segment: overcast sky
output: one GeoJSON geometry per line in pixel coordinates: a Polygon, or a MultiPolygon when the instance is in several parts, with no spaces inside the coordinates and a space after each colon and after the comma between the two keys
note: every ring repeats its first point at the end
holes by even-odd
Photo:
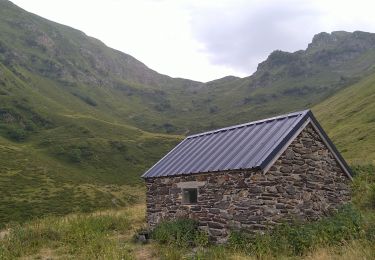
{"type": "Polygon", "coordinates": [[[305,48],[315,34],[322,31],[344,30],[349,31],[359,30],[375,32],[375,4],[370,0],[345,1],[341,0],[223,0],[189,0],[63,0],[11,0],[16,4],[25,9],[51,20],[73,27],[101,40],[109,46],[129,54],[133,56],[158,72],[175,77],[180,77],[203,81],[213,80],[227,75],[246,76],[255,71],[258,63],[262,61],[275,49],[294,51],[305,48]]]}

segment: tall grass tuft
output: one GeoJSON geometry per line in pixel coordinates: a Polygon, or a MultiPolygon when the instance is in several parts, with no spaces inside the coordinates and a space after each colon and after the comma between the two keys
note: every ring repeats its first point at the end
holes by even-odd
{"type": "Polygon", "coordinates": [[[375,166],[371,165],[359,165],[351,167],[354,171],[355,177],[353,183],[353,200],[354,204],[358,206],[362,211],[366,211],[375,209],[375,166]]]}
{"type": "Polygon", "coordinates": [[[191,246],[208,246],[208,235],[204,231],[200,230],[198,226],[198,222],[190,219],[176,219],[178,220],[164,222],[158,225],[153,231],[151,237],[159,243],[164,244],[184,247],[191,246]]]}
{"type": "Polygon", "coordinates": [[[33,255],[39,253],[42,249],[47,248],[52,249],[59,248],[62,253],[84,259],[92,259],[105,256],[111,259],[127,259],[129,255],[125,247],[112,238],[114,235],[129,230],[131,223],[128,216],[124,215],[108,214],[93,214],[89,215],[77,215],[73,217],[63,218],[51,217],[33,221],[27,225],[16,225],[10,228],[10,233],[0,242],[0,259],[13,259],[19,257],[33,255]]]}

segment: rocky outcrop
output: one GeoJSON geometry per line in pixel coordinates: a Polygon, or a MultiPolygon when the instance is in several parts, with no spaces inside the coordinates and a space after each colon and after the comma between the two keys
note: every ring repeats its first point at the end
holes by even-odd
{"type": "Polygon", "coordinates": [[[201,228],[209,233],[213,240],[219,242],[225,242],[231,230],[246,230],[250,232],[262,232],[279,223],[295,219],[306,220],[315,220],[331,212],[350,200],[350,180],[342,170],[332,154],[312,127],[308,125],[277,160],[267,173],[251,170],[219,172],[182,176],[147,179],[147,217],[148,223],[151,228],[161,221],[184,217],[198,220],[201,228]],[[189,186],[198,187],[198,200],[197,204],[183,205],[182,200],[182,194],[183,188],[189,186]]]}

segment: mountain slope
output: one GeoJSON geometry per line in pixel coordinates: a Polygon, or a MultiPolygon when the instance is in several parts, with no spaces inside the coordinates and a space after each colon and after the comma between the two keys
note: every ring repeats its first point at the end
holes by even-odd
{"type": "Polygon", "coordinates": [[[42,92],[48,98],[64,107],[73,104],[75,110],[85,110],[90,113],[101,116],[108,114],[119,122],[128,123],[161,132],[171,131],[170,127],[164,126],[167,122],[165,112],[171,106],[178,107],[179,101],[168,98],[168,94],[176,97],[186,95],[186,91],[191,88],[199,88],[201,83],[183,79],[174,79],[151,70],[139,61],[128,55],[107,47],[98,40],[87,36],[79,31],[44,19],[26,12],[5,0],[0,0],[0,62],[8,69],[32,88],[42,92]],[[49,89],[43,88],[39,87],[41,79],[47,83],[49,89]],[[57,96],[54,91],[48,90],[53,88],[58,89],[65,96],[57,96]],[[65,103],[70,100],[70,104],[65,103]]]}
{"type": "Polygon", "coordinates": [[[360,32],[349,33],[345,32],[334,32],[330,34],[322,33],[316,35],[307,49],[291,53],[280,51],[275,51],[263,62],[259,64],[256,72],[251,76],[241,79],[234,79],[220,84],[213,82],[211,87],[205,90],[211,99],[210,103],[212,107],[216,107],[218,112],[212,114],[211,121],[232,123],[249,121],[255,119],[282,113],[311,107],[331,96],[338,91],[356,82],[362,77],[370,74],[374,71],[375,57],[375,34],[360,32]]]}
{"type": "Polygon", "coordinates": [[[355,84],[343,90],[316,106],[313,110],[324,127],[332,138],[339,149],[343,154],[351,163],[363,165],[369,163],[375,164],[375,73],[355,84]]]}
{"type": "Polygon", "coordinates": [[[310,107],[316,104],[356,81],[364,75],[371,73],[375,59],[375,34],[360,32],[349,33],[345,32],[321,33],[316,35],[307,49],[292,53],[275,51],[261,64],[253,75],[245,78],[227,77],[207,83],[197,82],[185,79],[177,79],[162,75],[148,68],[133,57],[107,47],[100,41],[90,37],[79,31],[47,20],[26,12],[5,0],[0,0],[0,62],[15,74],[26,81],[31,88],[39,88],[39,80],[47,80],[49,87],[36,90],[43,91],[45,96],[64,107],[68,99],[75,109],[103,117],[110,115],[112,119],[149,131],[171,133],[191,133],[241,122],[245,122],[279,113],[310,107]],[[64,94],[63,99],[47,89],[57,88],[64,94]]]}
{"type": "Polygon", "coordinates": [[[78,99],[70,99],[66,93],[49,80],[30,73],[18,67],[16,74],[0,63],[0,214],[0,226],[10,221],[21,221],[48,214],[64,214],[80,211],[90,211],[105,208],[126,206],[139,200],[139,188],[132,187],[140,182],[139,175],[179,140],[179,136],[149,133],[130,125],[118,122],[109,115],[97,113],[90,106],[78,99]],[[62,99],[65,104],[56,102],[54,98],[62,99]]]}

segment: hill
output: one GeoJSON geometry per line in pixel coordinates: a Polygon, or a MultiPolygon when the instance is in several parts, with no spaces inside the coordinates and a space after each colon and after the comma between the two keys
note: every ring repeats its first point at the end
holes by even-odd
{"type": "Polygon", "coordinates": [[[224,122],[228,124],[251,121],[248,119],[257,119],[306,108],[310,108],[336,93],[360,80],[363,76],[371,74],[374,70],[375,49],[374,48],[375,38],[374,34],[357,31],[352,33],[339,31],[330,33],[321,33],[316,35],[306,49],[291,53],[278,50],[271,53],[267,59],[258,65],[257,71],[252,75],[243,79],[233,78],[224,82],[208,82],[210,88],[204,89],[210,98],[209,103],[212,108],[216,108],[215,112],[210,114],[209,120],[213,122],[224,122]]]}
{"type": "Polygon", "coordinates": [[[181,138],[178,136],[150,133],[127,123],[127,118],[131,117],[131,108],[137,111],[148,110],[143,104],[151,104],[145,100],[154,98],[154,93],[158,89],[145,88],[139,92],[145,93],[143,101],[130,97],[133,90],[137,93],[139,85],[127,88],[128,94],[121,90],[120,84],[109,86],[103,75],[105,69],[111,70],[111,75],[106,76],[114,82],[123,82],[122,77],[142,83],[152,81],[154,77],[168,82],[169,78],[154,72],[130,56],[110,49],[97,40],[91,38],[78,31],[46,20],[26,12],[7,1],[0,0],[0,156],[1,160],[0,173],[0,226],[10,221],[20,221],[48,214],[65,214],[78,211],[88,212],[102,208],[121,207],[138,201],[139,197],[132,186],[140,182],[139,175],[181,138]],[[125,101],[123,96],[129,96],[125,101]],[[118,77],[112,76],[117,73],[118,77]]]}
{"type": "Polygon", "coordinates": [[[80,103],[67,97],[65,93],[48,81],[27,72],[23,73],[38,80],[37,88],[32,88],[33,83],[22,79],[4,66],[0,65],[1,74],[0,79],[1,90],[0,99],[0,197],[0,226],[10,221],[21,221],[48,214],[61,215],[78,211],[88,212],[102,208],[119,208],[139,201],[139,194],[133,186],[140,183],[139,175],[181,138],[178,136],[150,133],[124,123],[118,122],[109,116],[103,116],[85,109],[80,103]],[[62,99],[66,106],[61,105],[45,94],[48,93],[62,99]]]}
{"type": "Polygon", "coordinates": [[[346,158],[353,164],[357,164],[361,165],[370,163],[375,164],[375,74],[372,74],[359,82],[341,91],[318,105],[313,109],[323,126],[334,141],[337,146],[346,158]]]}

